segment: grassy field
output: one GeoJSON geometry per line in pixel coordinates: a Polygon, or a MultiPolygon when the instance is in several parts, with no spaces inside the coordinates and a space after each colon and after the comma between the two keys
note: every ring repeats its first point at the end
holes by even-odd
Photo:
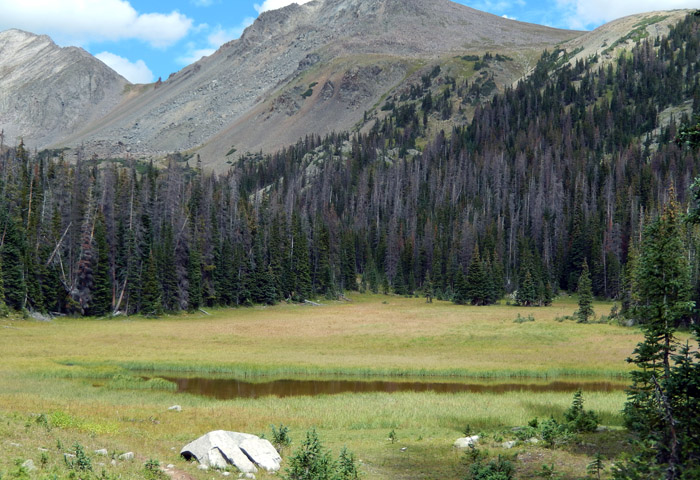
{"type": "MultiPolygon", "coordinates": [[[[17,464],[31,458],[40,468],[28,478],[69,478],[70,472],[62,458],[77,442],[91,455],[96,479],[104,467],[106,478],[141,478],[144,462],[151,458],[173,465],[182,478],[218,478],[218,472],[202,472],[178,458],[180,447],[209,430],[225,429],[270,435],[270,424],[289,426],[295,450],[307,429],[316,426],[323,441],[336,455],[344,444],[361,459],[365,479],[425,478],[463,478],[467,471],[461,454],[450,447],[466,428],[487,434],[481,444],[493,453],[517,454],[519,478],[530,478],[545,463],[556,463],[566,478],[580,478],[590,455],[601,450],[611,457],[621,448],[621,432],[593,435],[564,449],[550,450],[532,444],[501,452],[500,442],[513,438],[511,429],[535,417],[560,416],[572,401],[570,392],[458,393],[343,394],[333,396],[220,400],[174,393],[167,383],[137,381],[140,371],[263,378],[302,375],[445,377],[510,381],[514,376],[542,380],[570,375],[622,380],[629,367],[625,361],[641,337],[639,330],[602,324],[580,324],[556,321],[576,309],[575,299],[559,299],[552,308],[530,309],[511,306],[463,307],[441,302],[427,304],[421,299],[357,295],[349,302],[332,302],[320,307],[284,305],[165,317],[157,320],[134,317],[107,319],[58,319],[48,323],[16,319],[0,319],[0,446],[7,455],[0,456],[0,478],[24,478],[17,464]],[[111,457],[133,450],[136,460],[111,462],[111,457]],[[514,323],[517,314],[534,316],[535,322],[514,323]],[[111,453],[109,458],[94,456],[92,451],[105,448],[111,453]],[[183,406],[181,413],[167,411],[175,403],[183,406]],[[399,439],[394,443],[387,441],[391,429],[399,439]]],[[[616,428],[620,425],[623,391],[586,393],[586,407],[599,412],[603,424],[616,428]]],[[[611,305],[596,304],[597,314],[607,314],[611,305]]]]}

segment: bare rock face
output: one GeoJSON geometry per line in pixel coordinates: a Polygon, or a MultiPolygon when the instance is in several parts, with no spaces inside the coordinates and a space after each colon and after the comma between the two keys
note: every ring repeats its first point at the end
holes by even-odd
{"type": "Polygon", "coordinates": [[[297,141],[299,137],[309,133],[322,134],[351,128],[378,99],[403,79],[416,62],[465,51],[484,51],[501,46],[520,51],[538,49],[575,37],[577,33],[506,20],[447,0],[315,0],[303,5],[293,4],[282,9],[264,12],[238,39],[224,45],[215,53],[176,73],[156,88],[148,88],[122,105],[112,115],[93,123],[89,129],[66,138],[55,146],[86,145],[87,154],[123,155],[127,147],[134,153],[157,156],[176,151],[196,149],[205,164],[222,162],[233,144],[239,152],[263,150],[269,152],[297,141]],[[302,96],[313,82],[318,82],[311,97],[302,96]]]}
{"type": "Polygon", "coordinates": [[[125,79],[85,51],[76,47],[60,48],[46,36],[39,36],[18,30],[0,31],[0,129],[4,130],[6,144],[16,144],[19,137],[23,137],[27,144],[37,147],[47,146],[81,129],[113,110],[120,101],[128,83],[125,79]]]}

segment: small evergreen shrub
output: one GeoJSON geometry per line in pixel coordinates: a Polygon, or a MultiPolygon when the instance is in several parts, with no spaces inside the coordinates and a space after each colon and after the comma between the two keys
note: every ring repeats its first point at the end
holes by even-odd
{"type": "Polygon", "coordinates": [[[282,424],[280,424],[279,428],[276,428],[275,425],[271,425],[272,437],[272,442],[278,450],[291,446],[291,439],[288,434],[289,428],[282,424]]]}
{"type": "Polygon", "coordinates": [[[591,410],[585,410],[583,404],[584,404],[582,391],[578,390],[574,395],[573,401],[571,406],[565,413],[565,419],[568,423],[567,427],[570,432],[575,433],[593,432],[597,429],[599,421],[597,415],[591,410]]]}
{"type": "Polygon", "coordinates": [[[514,479],[515,468],[512,462],[500,455],[495,459],[493,459],[486,463],[481,459],[479,459],[470,466],[470,478],[473,480],[510,480],[514,479]]]}

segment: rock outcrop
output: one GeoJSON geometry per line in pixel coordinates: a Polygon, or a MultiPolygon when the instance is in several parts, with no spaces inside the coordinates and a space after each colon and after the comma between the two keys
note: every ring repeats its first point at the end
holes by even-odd
{"type": "Polygon", "coordinates": [[[218,430],[206,434],[183,447],[180,453],[186,460],[196,459],[201,465],[211,468],[223,469],[232,464],[243,473],[255,473],[259,467],[269,472],[275,472],[280,469],[281,457],[269,441],[250,434],[218,430]]]}
{"type": "Polygon", "coordinates": [[[48,37],[12,29],[0,33],[0,129],[4,130],[4,144],[16,145],[21,136],[30,147],[42,147],[59,141],[91,124],[112,111],[118,105],[129,82],[103,63],[82,49],[73,47],[60,48],[48,37]]]}

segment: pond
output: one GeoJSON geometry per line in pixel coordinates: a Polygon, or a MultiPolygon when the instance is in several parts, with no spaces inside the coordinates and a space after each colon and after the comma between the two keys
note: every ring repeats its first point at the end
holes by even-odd
{"type": "Polygon", "coordinates": [[[163,376],[167,380],[176,383],[178,392],[193,394],[221,399],[254,398],[269,396],[283,397],[329,395],[348,393],[364,393],[433,392],[445,394],[469,392],[476,393],[537,392],[574,392],[580,389],[586,392],[603,392],[622,391],[627,387],[626,383],[620,381],[600,380],[569,380],[543,381],[532,380],[500,382],[483,382],[461,383],[453,381],[410,381],[359,379],[286,379],[263,382],[253,382],[236,379],[216,378],[188,378],[163,376]]]}

